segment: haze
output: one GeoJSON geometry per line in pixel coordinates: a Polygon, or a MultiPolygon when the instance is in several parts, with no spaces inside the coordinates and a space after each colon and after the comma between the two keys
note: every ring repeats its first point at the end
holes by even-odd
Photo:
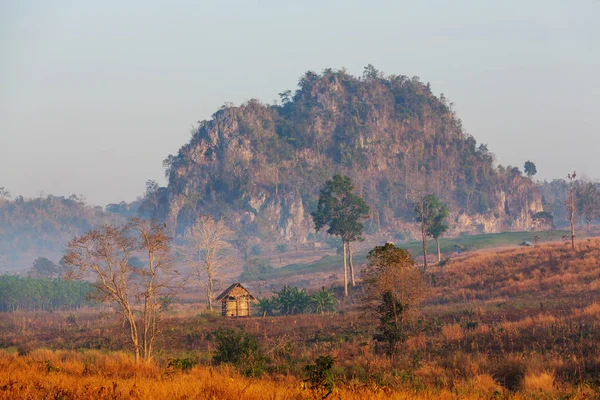
{"type": "Polygon", "coordinates": [[[453,103],[467,131],[496,154],[498,164],[522,166],[527,159],[536,162],[540,179],[560,178],[575,169],[593,179],[600,177],[598,113],[600,94],[600,24],[600,1],[547,1],[522,2],[440,1],[418,2],[377,1],[301,2],[262,1],[216,2],[69,2],[1,2],[0,16],[0,186],[29,198],[46,192],[59,195],[82,194],[93,204],[130,201],[143,193],[145,180],[154,179],[165,185],[162,161],[189,140],[191,128],[200,120],[209,118],[225,101],[238,104],[254,97],[270,104],[283,90],[294,89],[304,71],[343,68],[358,76],[368,63],[387,74],[416,75],[430,84],[436,94],[444,93],[453,103]]]}

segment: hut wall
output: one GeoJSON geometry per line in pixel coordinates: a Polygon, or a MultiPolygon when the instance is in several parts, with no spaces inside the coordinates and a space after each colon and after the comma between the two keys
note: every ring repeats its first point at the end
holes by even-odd
{"type": "Polygon", "coordinates": [[[235,317],[250,316],[250,305],[249,300],[246,296],[238,298],[228,297],[222,300],[222,315],[229,317],[235,317]]]}
{"type": "Polygon", "coordinates": [[[238,316],[249,316],[250,314],[250,309],[249,300],[248,300],[245,295],[244,297],[240,298],[237,299],[238,303],[238,316]]]}

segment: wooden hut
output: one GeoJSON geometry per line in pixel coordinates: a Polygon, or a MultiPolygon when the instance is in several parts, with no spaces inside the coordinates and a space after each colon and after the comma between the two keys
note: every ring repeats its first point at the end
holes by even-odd
{"type": "Polygon", "coordinates": [[[220,301],[222,306],[222,316],[233,317],[242,317],[251,316],[251,303],[258,303],[257,299],[245,288],[239,283],[234,283],[216,298],[216,301],[220,301]]]}

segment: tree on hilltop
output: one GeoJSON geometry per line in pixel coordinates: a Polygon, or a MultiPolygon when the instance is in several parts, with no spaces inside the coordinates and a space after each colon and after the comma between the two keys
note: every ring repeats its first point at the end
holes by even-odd
{"type": "Polygon", "coordinates": [[[533,162],[529,161],[526,161],[524,165],[524,171],[526,175],[530,178],[537,174],[537,170],[536,166],[533,162]]]}
{"type": "Polygon", "coordinates": [[[354,187],[352,182],[348,176],[334,175],[333,179],[326,182],[324,187],[320,191],[317,210],[311,214],[317,233],[326,226],[328,226],[327,234],[338,236],[343,240],[344,296],[348,297],[348,287],[347,254],[349,255],[350,273],[352,286],[355,286],[354,268],[353,268],[351,243],[355,241],[360,241],[364,240],[362,234],[364,227],[361,221],[369,217],[369,206],[361,197],[354,194],[354,187]]]}

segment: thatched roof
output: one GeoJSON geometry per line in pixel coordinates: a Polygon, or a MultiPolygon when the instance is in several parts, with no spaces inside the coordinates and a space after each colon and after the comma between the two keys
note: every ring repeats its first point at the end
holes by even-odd
{"type": "Polygon", "coordinates": [[[247,297],[253,301],[257,301],[257,299],[244,287],[239,283],[235,283],[230,286],[214,300],[219,301],[231,295],[233,297],[238,297],[244,295],[249,296],[247,297]]]}

